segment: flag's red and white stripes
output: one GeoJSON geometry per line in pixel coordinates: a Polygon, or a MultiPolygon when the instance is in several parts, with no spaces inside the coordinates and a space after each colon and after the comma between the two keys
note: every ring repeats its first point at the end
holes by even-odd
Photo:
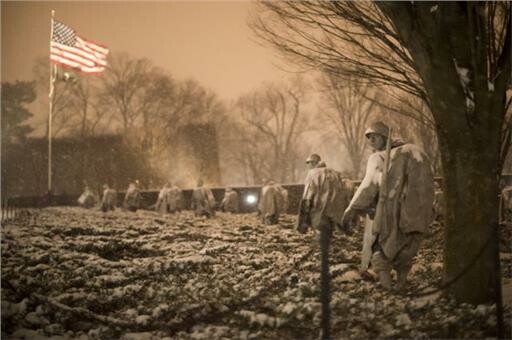
{"type": "Polygon", "coordinates": [[[109,51],[106,47],[99,45],[78,36],[70,27],[56,21],[54,28],[54,36],[51,42],[50,49],[50,59],[54,62],[80,71],[86,73],[98,73],[104,71],[107,64],[107,55],[109,51]]]}

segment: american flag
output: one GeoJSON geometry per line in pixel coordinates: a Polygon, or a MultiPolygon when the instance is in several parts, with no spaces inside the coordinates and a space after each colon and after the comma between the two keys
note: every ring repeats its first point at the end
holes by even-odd
{"type": "Polygon", "coordinates": [[[109,51],[106,47],[96,44],[81,37],[70,27],[64,24],[54,20],[53,23],[53,32],[50,47],[50,60],[61,65],[86,73],[99,73],[104,71],[107,64],[106,57],[109,51]]]}

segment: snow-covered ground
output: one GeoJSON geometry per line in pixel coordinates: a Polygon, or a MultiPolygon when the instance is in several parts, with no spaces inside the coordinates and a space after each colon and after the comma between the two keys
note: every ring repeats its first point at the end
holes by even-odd
{"type": "MultiPolygon", "coordinates": [[[[196,218],[189,212],[163,216],[149,211],[104,213],[78,208],[49,208],[23,212],[18,219],[2,225],[2,338],[160,339],[165,337],[181,339],[314,339],[318,337],[320,316],[319,289],[319,250],[314,233],[302,235],[293,230],[295,216],[285,215],[277,226],[262,226],[254,215],[235,215],[219,213],[216,218],[209,220],[196,218]]],[[[406,296],[440,283],[442,267],[442,232],[439,225],[434,225],[422,247],[412,272],[410,288],[400,294],[382,291],[375,282],[361,278],[357,271],[362,234],[360,229],[352,236],[346,236],[337,231],[334,236],[331,259],[332,285],[332,318],[333,338],[362,338],[393,337],[410,338],[493,337],[496,332],[495,306],[458,304],[437,294],[423,297],[406,296]]],[[[511,255],[502,253],[505,294],[511,291],[511,255]]],[[[506,320],[510,320],[510,304],[506,309],[506,320]]]]}

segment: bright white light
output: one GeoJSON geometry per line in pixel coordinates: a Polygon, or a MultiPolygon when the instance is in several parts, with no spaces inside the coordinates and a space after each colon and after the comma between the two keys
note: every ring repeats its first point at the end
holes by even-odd
{"type": "Polygon", "coordinates": [[[245,199],[248,204],[252,204],[256,203],[257,199],[255,195],[249,194],[251,195],[247,195],[245,199]]]}

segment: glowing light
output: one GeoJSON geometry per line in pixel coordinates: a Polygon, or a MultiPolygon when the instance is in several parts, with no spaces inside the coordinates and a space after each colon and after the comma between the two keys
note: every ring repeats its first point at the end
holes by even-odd
{"type": "Polygon", "coordinates": [[[251,204],[251,205],[255,203],[256,203],[257,199],[255,195],[249,194],[251,195],[247,195],[245,198],[246,203],[251,204]]]}

